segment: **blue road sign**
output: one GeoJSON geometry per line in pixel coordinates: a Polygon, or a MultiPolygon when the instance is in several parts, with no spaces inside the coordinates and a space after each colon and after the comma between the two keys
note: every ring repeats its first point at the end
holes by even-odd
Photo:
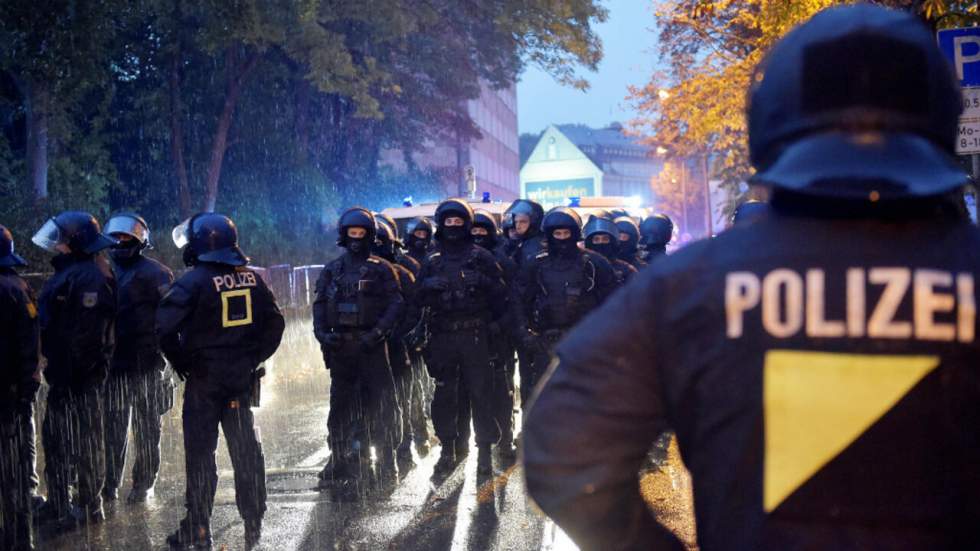
{"type": "Polygon", "coordinates": [[[966,87],[980,86],[980,26],[970,28],[963,28],[943,30],[938,32],[938,40],[940,48],[953,65],[956,70],[961,86],[966,87]]]}

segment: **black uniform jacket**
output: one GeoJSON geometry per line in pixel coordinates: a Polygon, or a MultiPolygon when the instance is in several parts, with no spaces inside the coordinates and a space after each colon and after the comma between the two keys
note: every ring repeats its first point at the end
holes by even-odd
{"type": "Polygon", "coordinates": [[[977,549],[980,529],[980,351],[977,346],[975,285],[980,272],[980,230],[965,221],[941,219],[894,222],[870,219],[821,219],[775,213],[768,219],[692,245],[647,267],[567,336],[558,349],[559,359],[531,409],[524,431],[526,474],[530,495],[586,549],[683,549],[652,518],[639,494],[637,471],[654,440],[665,427],[675,430],[684,462],[692,474],[698,538],[701,550],[904,549],[977,549]]]}
{"type": "Polygon", "coordinates": [[[251,381],[251,371],[273,354],[279,346],[285,325],[284,320],[271,291],[257,273],[246,267],[235,267],[214,263],[200,263],[177,279],[163,298],[157,311],[156,326],[161,349],[178,372],[190,373],[194,370],[208,370],[207,377],[214,380],[225,378],[229,386],[243,391],[251,381]]]}
{"type": "Polygon", "coordinates": [[[128,368],[138,365],[138,352],[145,351],[157,352],[158,346],[155,331],[156,311],[159,303],[174,281],[174,277],[170,269],[153,259],[139,255],[131,259],[112,264],[118,287],[118,308],[116,322],[116,347],[113,359],[114,370],[121,366],[128,368]]]}
{"type": "Polygon", "coordinates": [[[38,313],[33,292],[27,283],[10,268],[0,267],[0,313],[0,357],[0,394],[1,408],[14,405],[15,401],[32,401],[40,384],[39,361],[40,351],[38,313]]]}
{"type": "MultiPolygon", "coordinates": [[[[357,259],[346,253],[332,261],[322,270],[316,284],[316,297],[312,307],[314,334],[322,344],[327,333],[342,330],[331,324],[330,297],[333,288],[342,283],[341,279],[353,279],[363,291],[357,290],[355,294],[364,292],[363,300],[373,303],[372,311],[377,315],[377,320],[369,320],[374,326],[359,328],[365,330],[376,330],[382,334],[387,335],[394,331],[402,317],[404,306],[404,300],[396,270],[392,264],[380,257],[372,255],[364,259],[357,259]]],[[[353,295],[345,300],[357,300],[353,295]]]]}
{"type": "Polygon", "coordinates": [[[46,281],[39,298],[42,351],[47,361],[44,376],[50,385],[80,389],[90,384],[98,384],[105,380],[114,345],[114,323],[116,312],[116,283],[107,261],[101,256],[61,254],[51,260],[56,273],[46,281]]]}

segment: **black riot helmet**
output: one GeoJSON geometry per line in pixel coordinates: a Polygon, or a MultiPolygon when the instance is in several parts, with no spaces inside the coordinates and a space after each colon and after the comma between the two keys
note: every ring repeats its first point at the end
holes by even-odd
{"type": "Polygon", "coordinates": [[[541,226],[544,216],[544,210],[542,206],[536,202],[526,199],[516,199],[508,208],[504,214],[504,218],[512,218],[517,215],[527,215],[530,219],[530,226],[523,238],[528,238],[532,237],[538,233],[538,230],[541,226]]]}
{"type": "Polygon", "coordinates": [[[391,230],[391,238],[394,243],[400,243],[398,227],[394,219],[390,215],[380,212],[375,212],[374,215],[376,220],[387,225],[391,230]]]}
{"type": "Polygon", "coordinates": [[[595,251],[610,259],[615,258],[618,254],[618,238],[619,230],[617,225],[612,220],[592,215],[589,219],[584,228],[585,240],[586,247],[595,251]],[[606,243],[597,243],[595,238],[600,235],[604,235],[608,238],[606,243]]]}
{"type": "Polygon", "coordinates": [[[571,241],[576,242],[582,239],[582,224],[580,216],[573,209],[566,207],[555,207],[549,211],[544,217],[542,224],[542,230],[550,240],[552,238],[551,233],[556,229],[563,228],[570,229],[572,233],[571,241]]]}
{"type": "Polygon", "coordinates": [[[434,231],[432,222],[426,217],[418,217],[409,221],[406,227],[406,237],[405,241],[408,248],[413,251],[420,252],[426,251],[430,244],[434,231]],[[419,230],[423,230],[427,232],[427,236],[424,240],[414,234],[419,230]]]}
{"type": "Polygon", "coordinates": [[[344,212],[341,216],[338,223],[338,245],[346,248],[352,253],[360,255],[369,253],[377,237],[377,222],[373,214],[367,209],[360,207],[353,207],[344,212]],[[348,237],[348,228],[357,227],[365,229],[367,233],[363,239],[354,240],[348,237]]]}
{"type": "Polygon", "coordinates": [[[106,224],[105,233],[119,240],[109,253],[113,260],[122,262],[137,257],[143,249],[150,247],[150,232],[146,221],[139,215],[127,212],[123,212],[112,216],[106,224]],[[123,240],[123,235],[131,237],[123,240]]]}
{"type": "Polygon", "coordinates": [[[67,211],[47,220],[31,240],[38,246],[50,252],[60,252],[56,249],[59,244],[67,246],[72,252],[91,255],[116,244],[117,240],[103,234],[99,223],[90,213],[78,211],[67,211]]]}
{"type": "Polygon", "coordinates": [[[657,213],[643,220],[640,226],[641,244],[648,246],[665,246],[672,240],[674,226],[672,220],[665,214],[661,213],[657,213]]]}
{"type": "Polygon", "coordinates": [[[636,254],[640,238],[640,228],[631,216],[619,216],[614,220],[619,232],[619,252],[621,256],[628,258],[636,254]]]}
{"type": "Polygon", "coordinates": [[[732,215],[731,222],[732,226],[748,224],[759,220],[768,215],[769,209],[768,203],[754,199],[743,202],[736,207],[732,215]]]}
{"type": "Polygon", "coordinates": [[[435,237],[441,241],[446,240],[468,240],[472,238],[470,233],[474,219],[474,214],[472,209],[466,201],[462,199],[455,198],[444,201],[437,206],[434,216],[437,227],[435,237]],[[462,218],[463,222],[462,226],[447,227],[444,222],[450,217],[457,217],[462,218]],[[450,228],[462,228],[458,230],[450,228]]]}
{"type": "Polygon", "coordinates": [[[487,233],[485,236],[481,235],[473,235],[473,239],[474,243],[490,250],[494,249],[498,245],[499,232],[497,224],[491,213],[484,210],[479,209],[474,211],[474,218],[473,227],[479,227],[484,229],[487,233]]]}
{"type": "Polygon", "coordinates": [[[26,266],[27,262],[21,257],[15,253],[13,237],[10,231],[5,227],[0,224],[0,267],[5,267],[26,266]]]}
{"type": "Polygon", "coordinates": [[[194,215],[173,229],[172,238],[176,246],[184,250],[184,260],[186,264],[192,265],[198,262],[208,262],[233,266],[245,266],[250,260],[239,247],[237,229],[233,221],[227,216],[211,212],[205,212],[194,215]]]}
{"type": "Polygon", "coordinates": [[[914,15],[865,3],[825,9],[778,41],[757,69],[750,95],[748,119],[750,157],[757,170],[752,182],[806,194],[845,199],[884,199],[945,194],[965,184],[968,178],[955,162],[955,140],[962,99],[951,67],[942,54],[929,30],[914,15]]]}
{"type": "Polygon", "coordinates": [[[375,254],[391,262],[395,262],[395,243],[394,232],[388,224],[383,221],[380,217],[376,217],[376,238],[373,249],[375,254]]]}

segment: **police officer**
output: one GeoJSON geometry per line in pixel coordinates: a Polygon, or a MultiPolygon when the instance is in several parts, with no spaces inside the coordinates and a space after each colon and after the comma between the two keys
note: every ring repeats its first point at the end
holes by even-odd
{"type": "Polygon", "coordinates": [[[4,314],[0,321],[0,397],[0,431],[4,444],[0,449],[0,547],[14,551],[28,551],[34,549],[32,537],[31,489],[34,472],[34,401],[40,384],[39,357],[40,352],[38,314],[33,292],[28,284],[16,273],[15,267],[27,266],[25,260],[15,253],[12,235],[7,228],[0,226],[0,309],[4,314]]]}
{"type": "Polygon", "coordinates": [[[403,253],[403,244],[399,237],[398,227],[392,216],[382,213],[375,212],[374,214],[377,221],[386,225],[389,230],[383,235],[379,231],[378,236],[380,240],[383,236],[389,240],[384,246],[391,251],[394,261],[390,261],[398,264],[406,268],[412,273],[413,277],[417,277],[421,266],[421,261],[403,253]]]}
{"type": "Polygon", "coordinates": [[[475,214],[463,199],[451,199],[439,204],[435,213],[437,248],[424,260],[420,276],[419,302],[432,310],[429,326],[432,335],[427,350],[426,364],[436,384],[432,405],[432,414],[435,431],[442,445],[441,454],[435,468],[437,474],[443,474],[452,469],[468,450],[468,443],[457,424],[459,400],[468,400],[471,405],[478,453],[478,473],[484,475],[492,472],[492,447],[501,438],[495,415],[496,403],[487,389],[491,388],[493,377],[488,341],[494,322],[499,322],[506,311],[506,305],[499,300],[506,292],[502,279],[503,274],[492,253],[473,244],[471,230],[475,214]]]}
{"type": "Polygon", "coordinates": [[[642,258],[647,264],[656,258],[666,254],[666,248],[672,239],[674,226],[672,220],[665,214],[661,213],[657,213],[643,220],[640,226],[640,231],[641,239],[640,244],[642,248],[642,258]]]}
{"type": "Polygon", "coordinates": [[[610,264],[615,275],[616,285],[623,285],[637,272],[633,266],[619,258],[619,228],[611,219],[592,215],[584,227],[585,237],[585,248],[603,256],[610,264]]]}
{"type": "Polygon", "coordinates": [[[874,549],[980,549],[980,480],[976,475],[980,446],[975,428],[980,416],[976,302],[980,231],[963,215],[961,187],[968,181],[954,156],[962,94],[930,31],[913,15],[863,3],[825,10],[789,34],[768,53],[753,80],[748,117],[750,156],[757,170],[754,183],[770,187],[772,216],[694,244],[650,266],[569,337],[558,350],[560,360],[538,396],[525,427],[525,464],[529,493],[583,549],[685,549],[651,514],[639,492],[637,468],[660,429],[672,426],[692,480],[700,550],[874,549]],[[612,319],[632,322],[608,327],[612,319]]]}
{"type": "MultiPolygon", "coordinates": [[[[514,444],[514,397],[515,391],[514,378],[516,367],[516,351],[511,310],[508,306],[504,317],[491,332],[490,354],[494,377],[492,391],[497,400],[496,420],[501,432],[501,437],[497,447],[498,455],[503,463],[510,464],[516,457],[514,444]]],[[[509,287],[517,280],[517,264],[506,252],[506,239],[502,237],[492,214],[484,210],[475,210],[473,227],[471,231],[474,243],[492,252],[503,271],[504,281],[509,287]]],[[[469,422],[468,414],[465,421],[469,422]]]]}
{"type": "Polygon", "coordinates": [[[755,222],[767,216],[769,211],[769,205],[765,202],[754,199],[750,199],[739,204],[733,212],[731,219],[731,226],[747,224],[755,222]]]}
{"type": "Polygon", "coordinates": [[[368,459],[370,447],[374,444],[385,471],[394,469],[394,451],[402,439],[400,415],[386,341],[396,328],[402,314],[404,303],[395,269],[389,262],[370,253],[376,238],[377,221],[369,210],[356,207],[346,211],[339,220],[339,246],[346,248],[345,254],[331,262],[324,268],[317,282],[313,314],[314,333],[323,350],[326,367],[331,373],[330,406],[328,417],[328,436],[332,455],[320,474],[321,486],[326,487],[335,482],[345,483],[361,477],[360,464],[368,459]]]}
{"type": "Polygon", "coordinates": [[[103,234],[97,220],[86,212],[66,211],[48,220],[31,239],[37,246],[56,254],[51,261],[56,273],[45,283],[39,298],[42,351],[47,361],[44,374],[49,386],[46,413],[42,428],[48,501],[41,516],[46,520],[55,520],[58,528],[70,528],[76,523],[97,523],[104,519],[101,496],[105,476],[104,423],[104,384],[113,348],[113,333],[116,310],[116,283],[108,264],[99,252],[115,244],[115,240],[103,234]],[[72,509],[69,490],[75,472],[77,479],[78,501],[72,509]]]}
{"type": "Polygon", "coordinates": [[[616,217],[614,221],[618,228],[619,232],[618,239],[619,239],[618,258],[628,263],[634,268],[638,270],[647,265],[641,258],[639,249],[640,231],[639,227],[632,217],[626,216],[616,217]]]}
{"type": "Polygon", "coordinates": [[[235,473],[236,504],[245,524],[245,544],[250,548],[259,541],[266,502],[264,458],[250,406],[255,396],[259,365],[271,356],[279,346],[285,324],[272,293],[258,274],[246,266],[249,260],[239,247],[237,229],[230,218],[216,213],[199,213],[177,226],[171,233],[190,270],[180,277],[163,297],[156,314],[156,328],[161,348],[176,372],[186,380],[182,415],[186,470],[186,516],[167,540],[174,547],[208,547],[211,543],[210,520],[218,478],[215,460],[219,424],[224,432],[235,473]]]}
{"type": "Polygon", "coordinates": [[[165,365],[155,334],[156,308],[173,281],[173,272],[160,263],[143,255],[143,251],[150,246],[148,226],[142,217],[131,213],[120,213],[109,219],[104,232],[120,242],[108,251],[118,288],[116,334],[116,345],[106,386],[106,476],[103,497],[108,500],[116,500],[126,460],[128,431],[131,418],[133,425],[133,438],[136,449],[133,471],[133,486],[126,500],[132,503],[143,502],[152,490],[160,465],[161,416],[168,411],[172,401],[173,383],[164,373],[165,365]]]}
{"type": "Polygon", "coordinates": [[[567,331],[592,310],[602,303],[616,285],[614,272],[598,253],[591,253],[578,247],[582,231],[581,219],[575,211],[565,206],[551,209],[544,218],[542,229],[547,237],[547,250],[538,254],[533,262],[521,268],[512,307],[516,326],[526,349],[533,353],[533,362],[520,364],[521,398],[526,409],[531,393],[550,361],[553,347],[567,331]]]}
{"type": "Polygon", "coordinates": [[[544,214],[544,209],[539,203],[526,199],[516,199],[505,212],[504,217],[511,218],[516,232],[520,239],[519,249],[514,258],[519,266],[529,263],[541,252],[547,247],[548,239],[541,233],[541,225],[544,214]]]}
{"type": "Polygon", "coordinates": [[[520,243],[520,237],[515,228],[514,221],[512,216],[503,216],[501,220],[501,242],[500,246],[507,256],[513,258],[520,243]]]}
{"type": "Polygon", "coordinates": [[[409,221],[406,227],[406,238],[405,242],[409,257],[410,256],[421,264],[429,252],[431,246],[434,229],[431,221],[425,217],[418,217],[409,221]]]}
{"type": "MultiPolygon", "coordinates": [[[[397,261],[396,240],[391,226],[375,213],[377,237],[375,243],[374,254],[390,263],[395,270],[404,301],[404,307],[399,320],[387,341],[389,359],[401,413],[402,438],[397,443],[397,459],[404,462],[412,461],[411,445],[414,439],[413,407],[420,403],[421,388],[417,389],[406,339],[408,334],[420,323],[420,309],[414,300],[416,283],[415,276],[409,268],[397,261]]],[[[424,417],[419,430],[426,431],[424,417]]]]}

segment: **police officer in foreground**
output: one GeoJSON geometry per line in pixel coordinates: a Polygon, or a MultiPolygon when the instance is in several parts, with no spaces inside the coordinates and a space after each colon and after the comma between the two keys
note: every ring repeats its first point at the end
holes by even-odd
{"type": "Polygon", "coordinates": [[[618,258],[629,264],[634,268],[638,270],[647,265],[646,262],[640,258],[639,244],[640,238],[640,230],[638,225],[631,216],[621,216],[613,219],[619,231],[618,258]]]}
{"type": "Polygon", "coordinates": [[[173,275],[169,268],[142,254],[150,245],[150,232],[144,218],[132,213],[119,213],[106,223],[105,232],[119,242],[108,251],[118,288],[115,348],[106,385],[106,477],[102,498],[116,500],[126,461],[128,430],[132,418],[135,453],[132,488],[126,499],[131,503],[144,502],[152,491],[160,465],[161,416],[172,406],[173,382],[164,376],[165,365],[155,334],[156,308],[173,281],[173,275]]]}
{"type": "Polygon", "coordinates": [[[545,216],[541,228],[547,237],[547,250],[538,254],[533,262],[521,268],[512,301],[515,325],[525,348],[532,354],[532,361],[520,364],[521,398],[526,410],[531,394],[548,365],[555,345],[565,333],[592,310],[600,305],[616,286],[614,271],[600,254],[578,248],[578,243],[582,236],[581,219],[575,211],[565,206],[551,209],[545,216]]]}
{"type": "Polygon", "coordinates": [[[616,285],[620,286],[626,283],[637,271],[633,266],[619,258],[619,228],[611,219],[592,215],[584,227],[585,239],[585,248],[601,255],[609,262],[615,275],[616,285]]]}
{"type": "Polygon", "coordinates": [[[417,217],[408,222],[406,226],[406,238],[405,242],[408,253],[407,254],[420,263],[425,259],[431,247],[434,230],[432,223],[427,217],[417,217]]]}
{"type": "Polygon", "coordinates": [[[968,180],[953,157],[962,95],[929,30],[911,14],[863,4],[825,10],[791,32],[769,52],[753,81],[748,120],[750,155],[757,172],[753,182],[772,188],[770,217],[691,245],[652,265],[571,334],[559,348],[559,361],[536,399],[525,427],[525,465],[529,494],[584,549],[685,549],[652,515],[639,492],[637,468],[660,429],[673,427],[692,481],[700,550],[903,549],[980,549],[980,479],[976,474],[980,449],[976,427],[980,419],[980,351],[977,346],[976,277],[980,270],[980,232],[964,215],[961,188],[968,180]],[[608,328],[613,319],[632,322],[608,328]]]}
{"type": "Polygon", "coordinates": [[[649,263],[653,260],[666,254],[666,248],[673,236],[674,224],[667,214],[657,213],[643,220],[640,226],[640,234],[641,236],[640,245],[642,249],[641,257],[644,262],[649,263]]]}
{"type": "Polygon", "coordinates": [[[502,331],[499,323],[506,312],[506,305],[500,299],[506,292],[502,279],[503,274],[492,253],[474,244],[471,230],[475,213],[463,199],[451,199],[439,204],[435,213],[437,248],[422,262],[418,300],[431,311],[429,326],[432,335],[427,350],[426,365],[436,384],[432,405],[432,415],[435,432],[443,446],[434,472],[439,475],[450,472],[468,451],[468,432],[458,424],[460,401],[465,400],[470,402],[478,454],[477,471],[483,476],[492,473],[492,446],[498,442],[501,434],[495,416],[497,404],[492,393],[493,375],[490,357],[489,341],[492,331],[502,331]]]}
{"type": "MultiPolygon", "coordinates": [[[[490,348],[494,379],[493,384],[493,393],[497,400],[496,419],[501,432],[501,437],[496,449],[502,462],[506,464],[512,463],[516,458],[516,449],[514,445],[514,403],[515,389],[514,378],[516,367],[516,351],[511,309],[508,304],[504,318],[496,322],[498,326],[492,330],[490,348]]],[[[482,210],[475,210],[472,232],[474,244],[484,248],[493,253],[502,270],[505,284],[509,287],[517,280],[517,263],[508,255],[495,219],[489,212],[482,210]]],[[[509,295],[504,295],[508,301],[509,295]]]]}
{"type": "Polygon", "coordinates": [[[370,253],[376,238],[377,221],[369,210],[357,207],[346,210],[339,220],[339,245],[347,250],[345,254],[326,265],[317,282],[313,313],[314,333],[323,350],[325,364],[331,375],[328,439],[332,455],[320,474],[321,488],[334,483],[346,484],[362,477],[361,465],[369,459],[370,446],[374,445],[384,471],[391,473],[395,468],[394,451],[402,440],[401,419],[386,341],[396,328],[402,314],[404,302],[395,268],[387,261],[370,253]]]}
{"type": "Polygon", "coordinates": [[[161,348],[177,374],[186,380],[182,415],[184,446],[186,458],[186,516],[167,540],[172,547],[211,547],[210,521],[218,478],[215,460],[219,424],[225,437],[235,472],[236,503],[245,525],[245,542],[248,549],[259,541],[266,502],[264,457],[251,410],[258,382],[260,364],[273,355],[280,343],[285,324],[272,293],[258,274],[246,266],[249,260],[239,247],[237,230],[231,219],[219,214],[207,212],[195,215],[175,228],[172,233],[175,245],[181,249],[184,261],[190,269],[173,284],[160,302],[156,317],[156,329],[161,348]]]}
{"type": "Polygon", "coordinates": [[[40,383],[39,359],[40,351],[38,313],[33,291],[27,283],[16,273],[15,268],[27,265],[23,258],[15,253],[12,235],[7,228],[0,226],[0,311],[5,312],[0,321],[0,429],[3,445],[0,449],[0,547],[13,551],[33,551],[31,506],[32,502],[31,485],[34,474],[34,402],[40,383]]]}
{"type": "Polygon", "coordinates": [[[769,205],[765,202],[754,199],[750,199],[739,204],[734,210],[731,219],[731,226],[753,223],[760,220],[767,216],[769,211],[769,205]]]}
{"type": "Polygon", "coordinates": [[[36,245],[57,255],[50,259],[56,273],[46,281],[39,298],[42,351],[47,361],[44,375],[49,385],[46,413],[42,428],[48,501],[41,513],[42,519],[54,521],[58,529],[72,528],[75,524],[99,523],[104,519],[101,496],[105,476],[104,423],[104,385],[113,349],[113,336],[116,311],[116,284],[109,265],[99,252],[115,244],[115,240],[103,234],[97,220],[87,212],[66,211],[48,220],[32,239],[36,245]],[[78,500],[72,508],[70,487],[77,476],[78,500]]]}

